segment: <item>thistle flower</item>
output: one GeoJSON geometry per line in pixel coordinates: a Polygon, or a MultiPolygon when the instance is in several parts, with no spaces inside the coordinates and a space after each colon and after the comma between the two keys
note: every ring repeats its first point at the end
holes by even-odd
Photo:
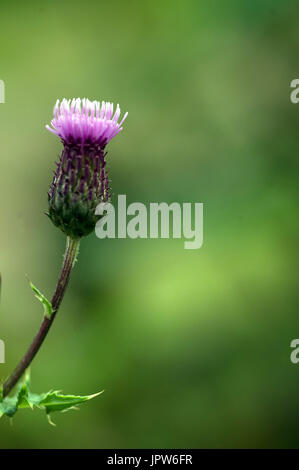
{"type": "Polygon", "coordinates": [[[51,123],[52,127],[46,126],[49,131],[60,137],[64,147],[54,175],[52,184],[48,193],[49,210],[47,214],[53,223],[69,236],[74,239],[83,237],[92,232],[99,217],[95,215],[95,208],[101,202],[109,202],[110,194],[109,181],[106,166],[106,153],[105,148],[109,141],[122,130],[122,125],[127,115],[119,122],[120,112],[119,104],[113,115],[113,103],[92,101],[78,98],[79,99],[57,101],[54,110],[54,117],[51,123]]]}
{"type": "Polygon", "coordinates": [[[29,376],[25,374],[25,380],[14,397],[7,397],[11,391],[28,369],[44,341],[59,309],[70,279],[71,273],[76,261],[81,237],[89,234],[94,228],[98,218],[95,214],[96,206],[101,202],[107,202],[110,197],[109,182],[106,167],[106,154],[105,149],[108,142],[120,132],[127,112],[119,124],[120,110],[118,104],[113,115],[113,104],[104,102],[100,103],[78,98],[71,101],[63,99],[61,104],[57,101],[54,110],[54,117],[51,123],[53,127],[45,126],[60,138],[63,144],[63,150],[55,171],[52,184],[48,193],[49,209],[48,215],[54,224],[62,230],[67,236],[66,248],[61,269],[54,293],[50,302],[30,281],[30,286],[38,299],[44,306],[44,316],[38,332],[22,358],[10,375],[0,387],[0,416],[5,415],[12,417],[19,408],[39,406],[44,408],[50,421],[49,414],[54,411],[70,409],[99,395],[99,393],[85,396],[69,395],[63,395],[59,392],[52,391],[38,395],[29,393],[29,376]]]}

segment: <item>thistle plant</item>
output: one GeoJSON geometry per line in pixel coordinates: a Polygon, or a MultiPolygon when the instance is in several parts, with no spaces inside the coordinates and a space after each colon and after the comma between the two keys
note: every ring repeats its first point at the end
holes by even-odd
{"type": "Polygon", "coordinates": [[[99,395],[99,393],[85,396],[63,395],[59,392],[52,391],[39,395],[31,393],[28,369],[46,337],[59,309],[70,279],[71,273],[77,258],[81,238],[90,234],[99,218],[95,213],[96,206],[101,202],[108,202],[111,195],[106,165],[107,152],[106,147],[110,140],[122,130],[122,125],[127,116],[127,112],[119,123],[120,109],[118,104],[113,114],[113,103],[92,101],[79,99],[57,101],[54,110],[54,116],[51,122],[51,126],[45,126],[48,130],[59,137],[63,145],[63,149],[48,193],[48,209],[46,213],[55,226],[59,228],[66,236],[66,248],[61,270],[51,302],[30,282],[31,287],[35,295],[42,303],[44,307],[44,316],[40,328],[24,356],[0,389],[0,416],[5,415],[12,417],[19,408],[37,407],[44,408],[48,416],[54,411],[62,411],[77,405],[99,395]],[[23,376],[24,378],[13,397],[7,396],[23,376]]]}

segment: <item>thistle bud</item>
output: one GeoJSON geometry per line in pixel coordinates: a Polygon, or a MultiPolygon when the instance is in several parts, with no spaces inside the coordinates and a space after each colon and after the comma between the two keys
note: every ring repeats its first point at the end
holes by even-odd
{"type": "Polygon", "coordinates": [[[55,226],[59,227],[64,233],[72,238],[80,238],[87,235],[93,231],[99,216],[95,215],[95,208],[101,202],[108,202],[110,198],[110,190],[106,164],[107,153],[105,149],[108,142],[122,130],[122,124],[127,116],[127,112],[119,124],[118,121],[120,114],[119,104],[113,116],[113,104],[109,103],[93,101],[77,99],[57,101],[54,110],[54,117],[51,123],[52,127],[46,126],[48,130],[60,137],[64,147],[54,175],[52,184],[48,193],[49,210],[47,214],[55,226]]]}

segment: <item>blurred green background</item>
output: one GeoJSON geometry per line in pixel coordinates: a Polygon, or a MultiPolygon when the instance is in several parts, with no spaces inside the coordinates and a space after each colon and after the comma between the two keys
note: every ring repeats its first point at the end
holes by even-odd
{"type": "Polygon", "coordinates": [[[59,315],[32,368],[33,389],[37,392],[61,388],[65,393],[88,394],[105,389],[104,395],[72,412],[52,415],[57,428],[50,427],[42,411],[20,411],[11,426],[5,417],[0,422],[0,448],[128,448],[299,447],[299,365],[290,363],[290,341],[299,336],[297,248],[298,232],[298,140],[299,106],[290,102],[290,80],[299,77],[299,2],[271,0],[181,1],[18,1],[1,0],[0,77],[6,83],[6,103],[0,105],[0,189],[1,239],[0,270],[4,279],[1,300],[0,337],[6,344],[6,364],[0,364],[0,379],[4,380],[29,345],[42,319],[42,310],[26,282],[25,273],[48,297],[53,293],[64,250],[64,238],[43,213],[47,207],[46,194],[61,146],[58,139],[45,130],[57,98],[85,97],[115,101],[129,114],[122,133],[109,144],[109,165],[114,195],[127,194],[128,202],[204,202],[204,246],[199,250],[183,250],[183,240],[100,240],[93,234],[82,241],[79,259],[59,315]]]}

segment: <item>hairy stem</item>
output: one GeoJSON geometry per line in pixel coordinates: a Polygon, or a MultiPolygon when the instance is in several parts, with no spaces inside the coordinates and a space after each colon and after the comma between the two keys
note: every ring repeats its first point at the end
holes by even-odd
{"type": "Polygon", "coordinates": [[[5,382],[3,386],[3,397],[7,396],[13,387],[14,387],[33,360],[41,346],[54,320],[61,303],[66,290],[75,261],[79,246],[79,239],[73,239],[67,237],[66,251],[65,252],[64,259],[57,285],[51,301],[53,312],[50,318],[45,316],[37,334],[36,335],[32,343],[23,357],[15,369],[5,382]]]}

